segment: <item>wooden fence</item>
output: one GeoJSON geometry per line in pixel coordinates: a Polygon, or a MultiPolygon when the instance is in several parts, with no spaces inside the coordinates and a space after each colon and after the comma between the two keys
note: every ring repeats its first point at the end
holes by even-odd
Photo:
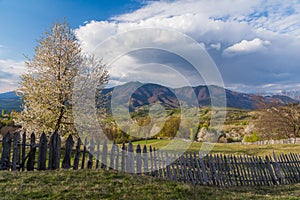
{"type": "Polygon", "coordinates": [[[0,165],[0,170],[26,170],[30,171],[35,170],[53,170],[61,168],[66,169],[74,168],[74,170],[87,168],[90,169],[113,169],[131,173],[138,173],[175,181],[185,182],[191,184],[222,186],[241,186],[278,185],[296,183],[300,183],[300,155],[296,154],[286,154],[261,157],[255,156],[248,156],[224,155],[220,154],[203,156],[200,152],[186,153],[181,155],[177,152],[165,151],[161,151],[151,147],[137,145],[135,150],[131,142],[127,145],[109,145],[105,140],[101,142],[92,140],[88,141],[86,139],[82,142],[79,138],[76,142],[76,146],[71,135],[65,142],[65,145],[61,145],[61,139],[57,133],[53,134],[48,142],[46,135],[42,134],[37,144],[35,134],[28,138],[28,145],[25,132],[22,136],[18,132],[13,134],[13,138],[8,132],[3,138],[0,165]]]}
{"type": "MultiPolygon", "coordinates": [[[[300,144],[300,138],[287,138],[289,139],[273,140],[267,140],[252,142],[242,142],[239,144],[247,144],[264,145],[268,145],[272,144],[270,145],[277,144],[300,144]]],[[[231,143],[234,144],[236,143],[231,143]]]]}

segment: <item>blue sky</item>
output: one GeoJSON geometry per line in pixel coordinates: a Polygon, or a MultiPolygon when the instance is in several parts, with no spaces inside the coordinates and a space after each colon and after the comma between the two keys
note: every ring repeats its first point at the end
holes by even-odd
{"type": "Polygon", "coordinates": [[[5,59],[24,60],[23,54],[32,56],[34,47],[36,44],[35,40],[40,37],[42,33],[49,29],[50,25],[58,20],[62,20],[65,16],[73,29],[77,28],[81,25],[92,20],[105,20],[110,18],[110,17],[124,13],[133,11],[141,7],[143,5],[139,1],[129,0],[108,1],[106,0],[87,0],[89,1],[81,0],[77,1],[71,0],[66,0],[62,1],[58,0],[45,0],[41,1],[35,0],[22,1],[14,0],[0,0],[0,17],[1,21],[0,44],[5,47],[1,50],[0,59],[5,59]]]}
{"type": "MultiPolygon", "coordinates": [[[[208,53],[217,66],[226,87],[233,90],[250,93],[280,93],[284,91],[300,91],[300,55],[300,4],[299,0],[282,1],[278,0],[259,0],[255,1],[243,0],[239,1],[229,0],[199,0],[143,1],[136,0],[94,1],[30,1],[0,0],[0,13],[1,25],[0,38],[0,92],[16,89],[19,75],[24,71],[24,54],[32,57],[36,40],[52,23],[65,17],[76,33],[83,46],[83,50],[88,52],[95,49],[95,44],[99,44],[114,34],[121,34],[132,30],[146,28],[156,28],[172,30],[182,33],[198,42],[208,53]]],[[[112,80],[117,80],[113,84],[120,84],[130,80],[132,74],[136,74],[137,68],[132,66],[146,66],[147,76],[152,77],[156,76],[159,68],[152,65],[146,65],[149,60],[149,56],[140,52],[135,54],[125,55],[112,70],[112,80]]],[[[168,64],[163,60],[170,60],[157,56],[156,61],[162,68],[168,64]]],[[[165,79],[171,71],[161,69],[161,77],[165,79]]],[[[177,79],[169,79],[172,83],[178,84],[177,79]]],[[[140,41],[141,46],[152,41],[140,41]]],[[[130,45],[130,41],[123,44],[130,45]]],[[[188,68],[182,65],[182,69],[188,68]]],[[[139,76],[143,80],[145,76],[139,76]]],[[[170,54],[165,56],[175,56],[170,54]]]]}

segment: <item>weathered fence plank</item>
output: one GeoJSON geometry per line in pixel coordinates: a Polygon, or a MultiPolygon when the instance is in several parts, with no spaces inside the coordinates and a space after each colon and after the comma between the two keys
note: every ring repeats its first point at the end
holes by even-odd
{"type": "Polygon", "coordinates": [[[168,152],[166,150],[165,154],[166,164],[166,177],[168,180],[172,180],[172,178],[170,168],[170,164],[168,152]]]}
{"type": "Polygon", "coordinates": [[[88,169],[92,169],[93,164],[93,160],[94,148],[95,147],[94,143],[94,139],[92,138],[91,138],[89,146],[88,158],[88,162],[87,167],[88,169]]]}
{"type": "Polygon", "coordinates": [[[81,169],[84,169],[85,163],[85,158],[87,150],[86,151],[87,147],[87,136],[84,141],[83,148],[82,156],[81,169]]]}
{"type": "Polygon", "coordinates": [[[126,157],[127,155],[125,143],[123,141],[122,146],[121,151],[122,149],[121,154],[121,171],[124,172],[125,172],[126,168],[124,167],[128,164],[124,162],[127,160],[126,157]]]}
{"type": "Polygon", "coordinates": [[[95,168],[98,169],[99,167],[100,152],[100,140],[98,140],[96,150],[96,164],[95,168]]]}
{"type": "Polygon", "coordinates": [[[141,148],[139,144],[138,144],[136,148],[136,173],[139,174],[141,173],[142,162],[141,159],[141,148]]]}
{"type": "Polygon", "coordinates": [[[38,170],[46,170],[46,164],[47,148],[47,138],[45,134],[46,133],[42,133],[41,137],[40,138],[39,144],[38,159],[38,170]]]}
{"type": "Polygon", "coordinates": [[[25,159],[26,155],[25,156],[26,152],[26,132],[24,131],[22,135],[22,144],[21,149],[22,153],[21,151],[22,157],[21,161],[22,165],[21,168],[23,172],[25,170],[24,163],[25,163],[25,159]]]}
{"type": "Polygon", "coordinates": [[[134,173],[135,169],[134,171],[134,152],[132,142],[130,141],[128,145],[128,149],[127,154],[128,154],[126,162],[127,164],[126,163],[127,169],[126,167],[126,172],[133,173],[134,173]]]}
{"type": "MultiPolygon", "coordinates": [[[[30,139],[30,149],[28,157],[27,165],[26,167],[27,171],[33,171],[34,169],[35,160],[36,148],[36,144],[35,142],[36,138],[34,133],[32,133],[30,139]]],[[[23,165],[24,165],[25,160],[24,158],[23,165]]]]}
{"type": "Polygon", "coordinates": [[[148,174],[148,163],[149,165],[148,160],[148,154],[146,145],[144,145],[143,150],[143,164],[144,168],[143,166],[143,172],[144,174],[148,174]]]}
{"type": "Polygon", "coordinates": [[[71,156],[72,150],[74,143],[74,139],[73,141],[72,135],[69,135],[66,141],[65,149],[64,158],[62,164],[62,168],[65,169],[70,169],[71,165],[71,156]]]}
{"type": "Polygon", "coordinates": [[[0,165],[0,169],[3,170],[9,170],[10,168],[10,162],[11,146],[11,137],[9,132],[7,132],[4,136],[2,142],[2,155],[0,165]]]}
{"type": "Polygon", "coordinates": [[[107,140],[104,140],[103,148],[102,152],[102,156],[101,167],[99,168],[103,169],[106,169],[107,163],[107,151],[108,153],[107,144],[107,140]]]}
{"type": "Polygon", "coordinates": [[[153,173],[154,171],[153,163],[154,165],[153,160],[153,150],[151,144],[149,148],[150,158],[150,171],[152,176],[155,174],[153,173]]]}
{"type": "Polygon", "coordinates": [[[280,167],[278,163],[277,157],[276,156],[274,152],[273,153],[273,161],[272,165],[275,173],[275,175],[277,179],[279,184],[284,184],[284,178],[281,172],[280,167]]]}
{"type": "Polygon", "coordinates": [[[49,147],[50,147],[49,152],[48,169],[50,169],[54,170],[59,168],[60,163],[61,143],[61,139],[58,133],[59,132],[54,132],[50,138],[50,142],[49,147]]]}
{"type": "Polygon", "coordinates": [[[113,142],[110,154],[110,162],[109,169],[114,169],[115,154],[115,151],[116,143],[114,140],[114,144],[113,142]]]}
{"type": "Polygon", "coordinates": [[[15,132],[14,134],[13,141],[13,150],[12,167],[12,171],[14,171],[18,169],[19,168],[20,160],[20,134],[19,132],[15,132]]]}
{"type": "Polygon", "coordinates": [[[78,137],[77,142],[74,158],[74,162],[73,169],[76,170],[78,169],[80,156],[80,151],[81,139],[79,138],[78,137]]]}
{"type": "Polygon", "coordinates": [[[115,144],[115,169],[118,170],[119,170],[119,149],[118,145],[115,144]]]}

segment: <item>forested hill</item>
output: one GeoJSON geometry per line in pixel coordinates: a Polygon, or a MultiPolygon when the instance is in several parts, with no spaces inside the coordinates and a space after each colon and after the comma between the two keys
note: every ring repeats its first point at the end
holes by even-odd
{"type": "Polygon", "coordinates": [[[21,109],[21,106],[22,102],[21,98],[16,95],[15,92],[11,91],[12,92],[1,93],[0,96],[0,110],[4,109],[5,110],[9,112],[13,110],[18,111],[22,110],[21,109]]]}
{"type": "MultiPolygon", "coordinates": [[[[117,87],[116,93],[114,93],[114,97],[121,102],[128,102],[128,100],[121,98],[126,98],[126,94],[130,92],[134,91],[131,97],[130,101],[130,105],[131,109],[145,105],[151,104],[157,102],[161,102],[164,106],[168,107],[173,108],[179,107],[179,102],[177,97],[184,103],[191,106],[199,105],[200,106],[211,106],[211,98],[210,93],[218,100],[223,99],[219,98],[224,91],[224,89],[220,87],[214,86],[206,86],[186,87],[171,89],[161,85],[149,83],[150,84],[143,84],[139,82],[130,82],[123,85],[117,87]],[[193,101],[192,95],[195,95],[197,102],[193,101]]],[[[225,89],[226,99],[227,103],[227,107],[238,108],[252,110],[256,108],[256,105],[261,97],[256,96],[258,95],[241,93],[225,89]]],[[[280,99],[283,103],[287,103],[298,102],[290,97],[278,95],[271,96],[263,97],[264,100],[271,101],[274,99],[280,99]]],[[[104,93],[112,92],[115,88],[108,88],[110,89],[105,89],[104,93]]]]}

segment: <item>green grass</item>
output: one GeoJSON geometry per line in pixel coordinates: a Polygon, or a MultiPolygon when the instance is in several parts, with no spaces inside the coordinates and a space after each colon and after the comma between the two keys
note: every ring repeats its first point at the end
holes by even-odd
{"type": "Polygon", "coordinates": [[[247,187],[225,188],[202,186],[193,186],[181,183],[172,182],[146,176],[124,174],[111,171],[95,170],[80,170],[76,171],[70,170],[62,170],[58,171],[46,171],[24,172],[0,172],[0,199],[160,199],[196,199],[256,199],[297,199],[300,195],[300,184],[293,185],[262,187],[247,187]]]}
{"type": "MultiPolygon", "coordinates": [[[[250,155],[254,155],[258,156],[271,155],[274,151],[276,154],[299,153],[300,151],[300,144],[286,144],[264,145],[252,145],[232,144],[220,143],[216,143],[213,148],[211,152],[212,154],[216,154],[223,153],[221,154],[250,155]]],[[[169,144],[171,140],[159,140],[151,139],[153,140],[141,141],[133,142],[134,147],[138,144],[150,146],[160,149],[164,147],[169,144]]],[[[189,151],[194,151],[198,152],[201,148],[202,143],[197,142],[193,142],[190,146],[188,150],[189,151]]],[[[179,150],[180,146],[176,148],[179,150]]]]}

